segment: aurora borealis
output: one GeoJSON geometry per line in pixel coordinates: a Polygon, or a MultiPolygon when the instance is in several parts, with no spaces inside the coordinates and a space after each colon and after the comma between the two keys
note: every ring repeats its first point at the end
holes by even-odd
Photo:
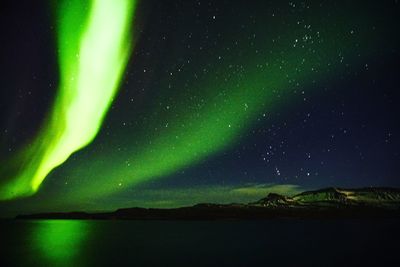
{"type": "MultiPolygon", "coordinates": [[[[259,197],[273,188],[293,192],[298,188],[339,185],[362,186],[378,185],[385,186],[399,185],[396,177],[398,150],[395,98],[398,79],[393,73],[398,63],[398,39],[395,28],[398,12],[398,2],[376,4],[372,2],[352,3],[292,1],[256,1],[251,4],[245,1],[119,1],[93,0],[91,5],[76,1],[61,1],[55,5],[41,4],[34,8],[30,17],[17,12],[10,3],[9,11],[27,30],[9,34],[6,49],[14,51],[26,32],[34,30],[38,34],[18,57],[33,68],[17,75],[14,67],[2,67],[4,90],[1,100],[0,173],[0,199],[5,200],[0,207],[6,211],[48,209],[103,209],[134,205],[157,206],[173,206],[203,201],[234,201],[233,197],[248,200],[259,197]],[[40,21],[40,27],[28,26],[29,18],[40,21]],[[33,113],[29,108],[40,104],[33,113]]],[[[16,60],[5,54],[6,62],[16,60]]]]}
{"type": "Polygon", "coordinates": [[[61,1],[56,8],[58,9],[58,49],[60,65],[60,85],[49,118],[44,122],[45,126],[37,135],[35,140],[28,144],[14,160],[20,162],[21,170],[13,177],[1,186],[0,199],[9,199],[29,195],[37,191],[40,185],[50,171],[55,167],[61,164],[74,152],[90,143],[98,131],[104,116],[117,90],[121,75],[130,54],[130,39],[128,25],[130,21],[133,1],[118,1],[114,3],[102,0],[95,0],[87,6],[79,1],[61,1]]]}

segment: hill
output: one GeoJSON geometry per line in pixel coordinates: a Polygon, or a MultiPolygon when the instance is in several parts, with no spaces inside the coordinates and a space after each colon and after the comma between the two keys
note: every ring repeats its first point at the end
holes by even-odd
{"type": "Polygon", "coordinates": [[[46,213],[26,215],[20,215],[15,218],[20,219],[120,219],[143,220],[205,220],[228,219],[260,219],[285,218],[400,218],[400,189],[394,188],[379,188],[375,187],[367,188],[350,189],[336,188],[331,187],[314,191],[306,191],[291,197],[281,195],[273,193],[258,201],[246,204],[219,204],[205,203],[199,204],[189,207],[166,209],[131,208],[119,209],[113,212],[97,213],[76,212],[60,213],[46,213]]]}

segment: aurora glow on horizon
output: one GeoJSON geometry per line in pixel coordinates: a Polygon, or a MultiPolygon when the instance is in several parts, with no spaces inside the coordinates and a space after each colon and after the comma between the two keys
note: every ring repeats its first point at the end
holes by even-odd
{"type": "MultiPolygon", "coordinates": [[[[140,134],[134,137],[136,142],[126,145],[124,150],[112,157],[114,168],[108,168],[106,163],[114,152],[90,155],[96,170],[96,179],[81,182],[79,187],[71,186],[66,197],[82,201],[89,197],[98,199],[116,193],[129,190],[141,183],[164,177],[200,162],[204,159],[227,149],[240,140],[241,135],[250,129],[265,112],[270,113],[285,107],[285,102],[290,104],[291,98],[290,93],[296,92],[300,93],[304,86],[329,77],[331,72],[342,72],[340,64],[342,59],[338,54],[354,62],[359,61],[353,54],[353,45],[350,32],[338,39],[342,32],[330,32],[324,36],[325,42],[316,42],[311,38],[315,38],[332,23],[331,19],[314,16],[310,21],[314,26],[312,33],[301,40],[302,44],[298,44],[297,36],[303,32],[309,32],[308,26],[302,26],[298,33],[285,28],[280,33],[280,38],[271,42],[270,36],[276,35],[276,29],[273,24],[267,29],[262,29],[264,35],[256,42],[260,50],[254,54],[218,63],[201,79],[197,79],[186,86],[193,87],[188,94],[178,89],[174,97],[177,101],[176,106],[155,107],[156,115],[141,123],[140,134]],[[211,75],[219,75],[227,77],[223,80],[219,79],[219,83],[213,84],[211,75]],[[232,62],[240,62],[242,70],[232,70],[232,62]],[[295,48],[283,56],[273,56],[295,48]],[[238,75],[230,75],[229,71],[236,72],[238,75]],[[170,116],[171,108],[175,111],[170,116]]],[[[78,167],[65,175],[69,177],[92,177],[92,169],[78,167]]],[[[210,63],[205,60],[193,72],[199,71],[210,63]]],[[[154,98],[153,103],[162,103],[166,101],[161,95],[161,99],[154,98]]],[[[349,21],[338,22],[338,27],[354,21],[350,18],[349,21]]],[[[366,54],[373,42],[362,48],[366,54]]],[[[359,31],[359,38],[363,40],[365,32],[359,31]]],[[[219,52],[211,48],[209,53],[215,55],[219,52]]],[[[235,36],[226,36],[228,40],[235,36]]]]}
{"type": "Polygon", "coordinates": [[[58,7],[58,46],[61,77],[59,90],[51,112],[43,128],[32,143],[27,146],[16,159],[23,162],[21,172],[14,178],[1,185],[0,190],[0,199],[8,199],[30,195],[37,191],[40,185],[51,170],[63,163],[74,152],[89,144],[94,138],[99,130],[104,117],[117,91],[120,80],[131,51],[131,39],[129,26],[135,2],[128,0],[109,1],[105,0],[94,0],[90,2],[88,7],[81,0],[61,1],[58,7]]]}
{"type": "MultiPolygon", "coordinates": [[[[113,0],[65,1],[55,6],[56,16],[55,31],[42,29],[53,28],[45,17],[38,30],[46,39],[30,46],[33,55],[47,40],[54,38],[56,44],[40,51],[38,58],[45,62],[57,61],[59,75],[48,75],[38,65],[33,67],[43,89],[31,81],[31,72],[23,85],[18,84],[18,74],[10,75],[6,88],[23,91],[2,106],[7,111],[0,135],[0,199],[17,207],[35,207],[64,210],[101,209],[135,205],[170,207],[211,200],[225,202],[254,200],[273,189],[290,193],[326,186],[361,186],[395,184],[391,169],[382,162],[376,166],[377,158],[388,158],[387,163],[397,158],[394,145],[388,147],[396,132],[393,108],[390,79],[379,77],[381,65],[395,58],[399,41],[392,26],[397,16],[389,4],[376,9],[367,4],[326,2],[318,3],[299,1],[255,1],[251,5],[243,1],[152,1],[113,0]],[[30,114],[20,99],[43,106],[42,111],[30,114]],[[376,105],[374,111],[382,113],[376,121],[369,110],[376,105]],[[56,80],[57,88],[49,87],[50,79],[56,80]],[[381,120],[382,115],[390,118],[386,124],[381,120]],[[13,117],[14,109],[23,115],[13,117]],[[375,12],[387,13],[384,18],[375,12]],[[34,121],[25,125],[26,120],[34,121]]],[[[35,57],[28,65],[38,61],[35,57]]]]}

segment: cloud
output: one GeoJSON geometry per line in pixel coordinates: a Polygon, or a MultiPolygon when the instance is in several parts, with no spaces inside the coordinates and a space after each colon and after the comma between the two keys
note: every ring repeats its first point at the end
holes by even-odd
{"type": "Polygon", "coordinates": [[[272,192],[287,195],[293,195],[305,190],[305,189],[297,185],[289,184],[245,184],[241,185],[213,185],[178,187],[167,188],[163,187],[156,187],[149,185],[135,188],[125,192],[125,194],[119,194],[105,198],[92,200],[88,199],[86,202],[74,203],[61,201],[54,197],[50,202],[48,198],[40,198],[40,195],[36,195],[29,200],[23,199],[13,202],[13,205],[0,205],[1,215],[11,217],[19,214],[45,212],[68,211],[80,211],[82,210],[91,212],[110,211],[126,207],[169,208],[188,206],[200,203],[247,203],[257,201],[272,192]],[[22,207],[23,202],[24,209],[20,210],[15,207],[22,207]]]}
{"type": "Polygon", "coordinates": [[[116,202],[123,203],[123,206],[130,207],[134,206],[158,208],[169,208],[193,205],[199,203],[247,203],[259,200],[272,192],[285,195],[293,195],[302,191],[303,191],[303,188],[297,185],[289,184],[247,184],[238,186],[230,185],[215,185],[190,187],[160,188],[151,188],[132,191],[129,193],[129,197],[123,197],[116,202]]]}
{"type": "Polygon", "coordinates": [[[286,195],[288,196],[296,194],[302,191],[301,187],[297,185],[287,184],[258,184],[256,185],[234,188],[231,191],[231,193],[239,195],[258,196],[264,196],[270,193],[276,193],[286,195]]]}

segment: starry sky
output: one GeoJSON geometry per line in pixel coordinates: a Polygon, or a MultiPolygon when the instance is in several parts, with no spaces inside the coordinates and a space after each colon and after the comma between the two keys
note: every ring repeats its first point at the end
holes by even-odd
{"type": "Polygon", "coordinates": [[[65,210],[86,210],[93,211],[135,206],[152,207],[175,207],[204,202],[250,202],[273,192],[290,195],[305,190],[329,187],[400,186],[398,175],[400,169],[398,107],[400,77],[398,24],[400,16],[398,1],[190,1],[119,1],[128,5],[102,8],[107,12],[91,19],[88,27],[95,37],[89,44],[90,60],[80,48],[82,37],[78,35],[95,3],[107,3],[107,0],[96,0],[77,5],[75,0],[64,1],[70,9],[50,1],[3,1],[0,15],[2,32],[0,110],[0,214],[65,210]],[[82,95],[86,96],[76,105],[59,105],[65,95],[82,95]],[[75,75],[84,81],[82,86],[64,86],[75,75]],[[75,107],[77,116],[64,123],[63,116],[75,107]],[[66,127],[73,142],[59,143],[66,127]],[[62,160],[54,160],[58,147],[66,153],[62,160]],[[74,72],[74,66],[81,64],[91,71],[74,72]],[[123,54],[122,60],[114,61],[112,56],[123,54]],[[42,165],[49,166],[49,172],[39,171],[42,165]]]}

